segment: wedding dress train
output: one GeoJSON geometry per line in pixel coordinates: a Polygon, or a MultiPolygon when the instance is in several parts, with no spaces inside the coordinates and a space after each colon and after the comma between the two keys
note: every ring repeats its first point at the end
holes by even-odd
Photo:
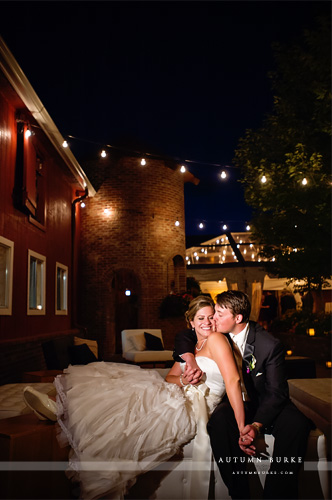
{"type": "MultiPolygon", "coordinates": [[[[57,392],[57,416],[61,431],[59,439],[63,444],[69,443],[72,449],[67,472],[68,476],[80,482],[82,499],[97,499],[103,497],[120,499],[136,481],[137,476],[154,468],[174,455],[197,434],[194,443],[194,459],[205,463],[207,454],[211,456],[211,450],[206,428],[208,416],[221,399],[225,392],[225,385],[218,368],[213,360],[201,356],[196,358],[199,365],[206,374],[206,382],[195,386],[186,386],[183,390],[175,384],[166,383],[156,370],[142,369],[134,365],[98,362],[83,366],[70,366],[55,381],[57,392]]],[[[194,494],[200,484],[200,473],[196,473],[192,489],[194,494]]]]}

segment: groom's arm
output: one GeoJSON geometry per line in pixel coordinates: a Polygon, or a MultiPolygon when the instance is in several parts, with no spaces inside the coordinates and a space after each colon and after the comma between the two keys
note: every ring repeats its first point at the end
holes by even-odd
{"type": "Polygon", "coordinates": [[[197,338],[195,332],[191,330],[186,330],[188,331],[183,331],[177,334],[175,338],[175,344],[174,348],[173,355],[174,360],[179,362],[186,361],[181,355],[188,353],[194,356],[195,346],[197,342],[197,338]]]}
{"type": "Polygon", "coordinates": [[[195,346],[197,342],[197,337],[194,331],[189,330],[181,332],[176,335],[175,342],[175,346],[174,350],[173,355],[174,360],[180,362],[186,362],[186,377],[189,381],[189,383],[195,385],[202,379],[203,373],[197,364],[194,353],[195,351],[195,346]]]}

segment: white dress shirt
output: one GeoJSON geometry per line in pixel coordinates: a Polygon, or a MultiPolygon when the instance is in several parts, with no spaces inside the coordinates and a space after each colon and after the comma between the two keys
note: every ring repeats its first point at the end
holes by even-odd
{"type": "Polygon", "coordinates": [[[238,347],[241,353],[242,357],[243,357],[245,346],[247,339],[249,331],[249,323],[247,323],[243,330],[241,330],[238,334],[234,334],[230,332],[229,334],[232,340],[238,347]]]}

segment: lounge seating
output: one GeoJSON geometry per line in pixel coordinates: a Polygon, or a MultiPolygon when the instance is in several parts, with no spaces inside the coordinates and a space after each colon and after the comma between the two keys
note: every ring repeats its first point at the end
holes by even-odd
{"type": "Polygon", "coordinates": [[[130,329],[121,331],[122,347],[122,356],[128,361],[133,363],[142,364],[147,363],[151,364],[173,362],[172,351],[164,349],[164,346],[161,329],[130,329]]]}

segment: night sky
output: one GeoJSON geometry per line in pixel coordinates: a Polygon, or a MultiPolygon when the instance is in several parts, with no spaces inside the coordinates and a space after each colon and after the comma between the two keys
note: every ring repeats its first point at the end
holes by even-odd
{"type": "Polygon", "coordinates": [[[202,180],[199,185],[185,184],[186,235],[202,234],[202,240],[222,233],[221,225],[225,222],[232,231],[243,231],[252,213],[244,201],[243,190],[238,181],[240,174],[235,168],[228,168],[228,181],[220,181],[220,171],[231,165],[235,149],[246,128],[259,128],[266,113],[271,110],[273,99],[267,74],[274,66],[271,45],[273,41],[289,42],[313,24],[317,15],[331,13],[330,1],[249,1],[198,2],[139,2],[42,2],[0,2],[0,32],[63,136],[70,135],[84,140],[70,139],[70,147],[78,159],[84,163],[84,155],[88,149],[99,153],[105,144],[115,144],[125,139],[130,144],[141,144],[145,150],[170,156],[182,162],[189,159],[188,169],[202,180]],[[200,221],[206,223],[203,230],[197,229],[200,221]]]}

